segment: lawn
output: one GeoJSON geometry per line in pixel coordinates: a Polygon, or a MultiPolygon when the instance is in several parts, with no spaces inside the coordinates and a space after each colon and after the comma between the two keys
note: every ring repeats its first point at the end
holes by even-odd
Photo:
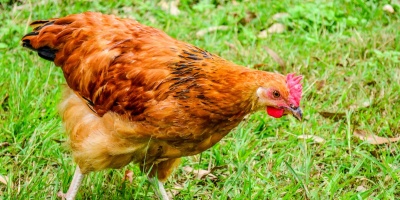
{"type": "MultiPolygon", "coordinates": [[[[61,89],[65,81],[61,70],[20,45],[20,38],[30,30],[29,24],[32,20],[53,18],[91,10],[135,19],[140,22],[163,30],[175,38],[191,43],[243,66],[284,73],[295,72],[304,76],[304,96],[302,102],[304,120],[300,122],[291,117],[273,119],[262,112],[251,115],[219,143],[200,155],[184,158],[181,165],[166,183],[166,190],[174,195],[176,199],[400,199],[400,148],[397,142],[378,144],[360,139],[360,134],[367,137],[372,134],[386,138],[394,138],[400,135],[400,1],[329,0],[235,1],[181,0],[177,7],[180,12],[165,8],[157,1],[92,1],[48,0],[34,1],[0,0],[0,199],[56,199],[57,192],[68,188],[75,166],[64,142],[67,138],[56,107],[61,97],[61,89]],[[187,168],[210,170],[210,173],[199,178],[187,168]],[[395,13],[383,10],[385,4],[391,4],[395,13]],[[279,23],[284,29],[269,29],[279,23]],[[301,140],[301,136],[305,135],[319,136],[301,140]],[[279,59],[271,51],[276,53],[286,64],[278,63],[279,59]],[[272,17],[278,13],[287,13],[282,17],[272,17]]],[[[145,176],[136,165],[130,164],[122,169],[102,171],[88,175],[78,193],[77,199],[152,199],[156,197],[145,176]],[[125,172],[133,172],[133,181],[125,180],[125,172]]]]}

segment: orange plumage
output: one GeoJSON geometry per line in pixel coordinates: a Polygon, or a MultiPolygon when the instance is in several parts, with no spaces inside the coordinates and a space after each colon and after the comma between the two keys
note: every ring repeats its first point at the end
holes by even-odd
{"type": "MultiPolygon", "coordinates": [[[[86,12],[52,20],[33,22],[37,27],[21,39],[24,46],[37,51],[39,55],[61,67],[68,85],[60,107],[60,113],[68,134],[74,160],[83,174],[107,168],[120,168],[131,162],[139,163],[144,171],[151,170],[150,177],[155,176],[164,182],[175,166],[179,164],[180,157],[198,154],[213,146],[241,122],[245,115],[258,110],[265,109],[275,117],[280,117],[284,114],[291,113],[301,119],[301,113],[298,103],[301,96],[297,95],[297,103],[291,102],[291,85],[287,84],[289,78],[279,74],[254,70],[239,66],[192,45],[172,38],[160,30],[140,24],[136,21],[98,13],[86,12]]],[[[293,84],[297,84],[297,93],[301,89],[300,78],[296,76],[293,84]]]]}

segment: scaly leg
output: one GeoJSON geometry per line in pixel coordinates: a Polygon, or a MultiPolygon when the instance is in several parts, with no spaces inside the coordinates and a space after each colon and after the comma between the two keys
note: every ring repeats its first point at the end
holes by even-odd
{"type": "Polygon", "coordinates": [[[155,177],[149,178],[151,177],[148,178],[153,187],[156,192],[157,190],[157,193],[158,197],[162,200],[169,200],[169,198],[166,192],[162,182],[157,179],[159,178],[155,177]]]}
{"type": "Polygon", "coordinates": [[[67,192],[68,193],[63,193],[61,190],[58,194],[58,197],[60,197],[63,199],[70,200],[74,200],[80,186],[84,176],[81,172],[79,166],[77,166],[74,174],[73,179],[67,192]]]}
{"type": "Polygon", "coordinates": [[[169,200],[169,198],[164,188],[163,183],[164,182],[166,181],[168,177],[179,164],[180,162],[180,158],[174,158],[176,159],[171,159],[163,161],[157,164],[150,164],[145,166],[141,166],[142,171],[146,173],[148,173],[148,178],[157,194],[160,199],[165,200],[169,200]]]}

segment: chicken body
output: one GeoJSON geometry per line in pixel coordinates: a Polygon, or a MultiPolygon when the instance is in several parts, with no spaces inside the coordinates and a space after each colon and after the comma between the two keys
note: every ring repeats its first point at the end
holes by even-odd
{"type": "Polygon", "coordinates": [[[287,84],[287,77],[279,74],[253,70],[239,66],[187,43],[176,40],[159,30],[141,24],[136,21],[98,13],[87,12],[53,20],[33,22],[37,27],[23,38],[23,45],[38,52],[40,56],[55,63],[62,68],[67,83],[60,109],[62,119],[68,134],[74,160],[83,174],[108,168],[120,168],[131,162],[139,163],[144,172],[150,171],[149,177],[156,177],[161,181],[165,181],[174,168],[178,165],[181,157],[197,154],[213,146],[241,122],[245,115],[267,107],[282,110],[289,100],[290,90],[287,84]],[[271,98],[268,92],[271,88],[279,93],[281,100],[271,98]]]}

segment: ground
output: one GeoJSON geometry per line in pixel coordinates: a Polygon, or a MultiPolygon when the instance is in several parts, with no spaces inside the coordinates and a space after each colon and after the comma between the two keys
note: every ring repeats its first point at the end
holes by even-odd
{"type": "MultiPolygon", "coordinates": [[[[304,97],[302,101],[304,120],[300,123],[292,117],[273,119],[262,112],[250,116],[218,144],[200,155],[184,158],[183,162],[166,184],[167,191],[174,194],[177,199],[400,199],[400,151],[398,143],[370,144],[355,135],[370,134],[391,138],[400,136],[400,10],[399,1],[332,1],[326,0],[238,1],[199,1],[181,0],[175,9],[168,9],[168,3],[149,1],[63,1],[59,0],[25,1],[0,0],[0,189],[0,199],[56,199],[56,193],[61,190],[66,191],[71,180],[74,168],[68,149],[64,143],[66,138],[57,109],[62,87],[65,82],[61,70],[49,62],[20,47],[20,38],[31,29],[28,25],[32,20],[52,18],[90,10],[136,19],[144,24],[156,27],[176,38],[193,44],[232,61],[247,67],[284,73],[294,72],[304,75],[304,97]],[[199,179],[187,167],[206,170],[211,169],[211,173],[199,179]],[[299,139],[301,135],[314,135],[321,138],[299,139]],[[395,12],[384,10],[385,4],[390,4],[395,12]],[[279,58],[265,48],[276,53],[286,64],[279,64],[279,58]],[[272,17],[278,13],[287,13],[281,18],[272,17]],[[279,22],[285,29],[279,29],[279,22]]],[[[85,178],[77,199],[154,199],[154,192],[137,166],[131,164],[119,170],[107,170],[91,174],[85,178]],[[124,179],[126,172],[133,172],[132,182],[124,179]]]]}

